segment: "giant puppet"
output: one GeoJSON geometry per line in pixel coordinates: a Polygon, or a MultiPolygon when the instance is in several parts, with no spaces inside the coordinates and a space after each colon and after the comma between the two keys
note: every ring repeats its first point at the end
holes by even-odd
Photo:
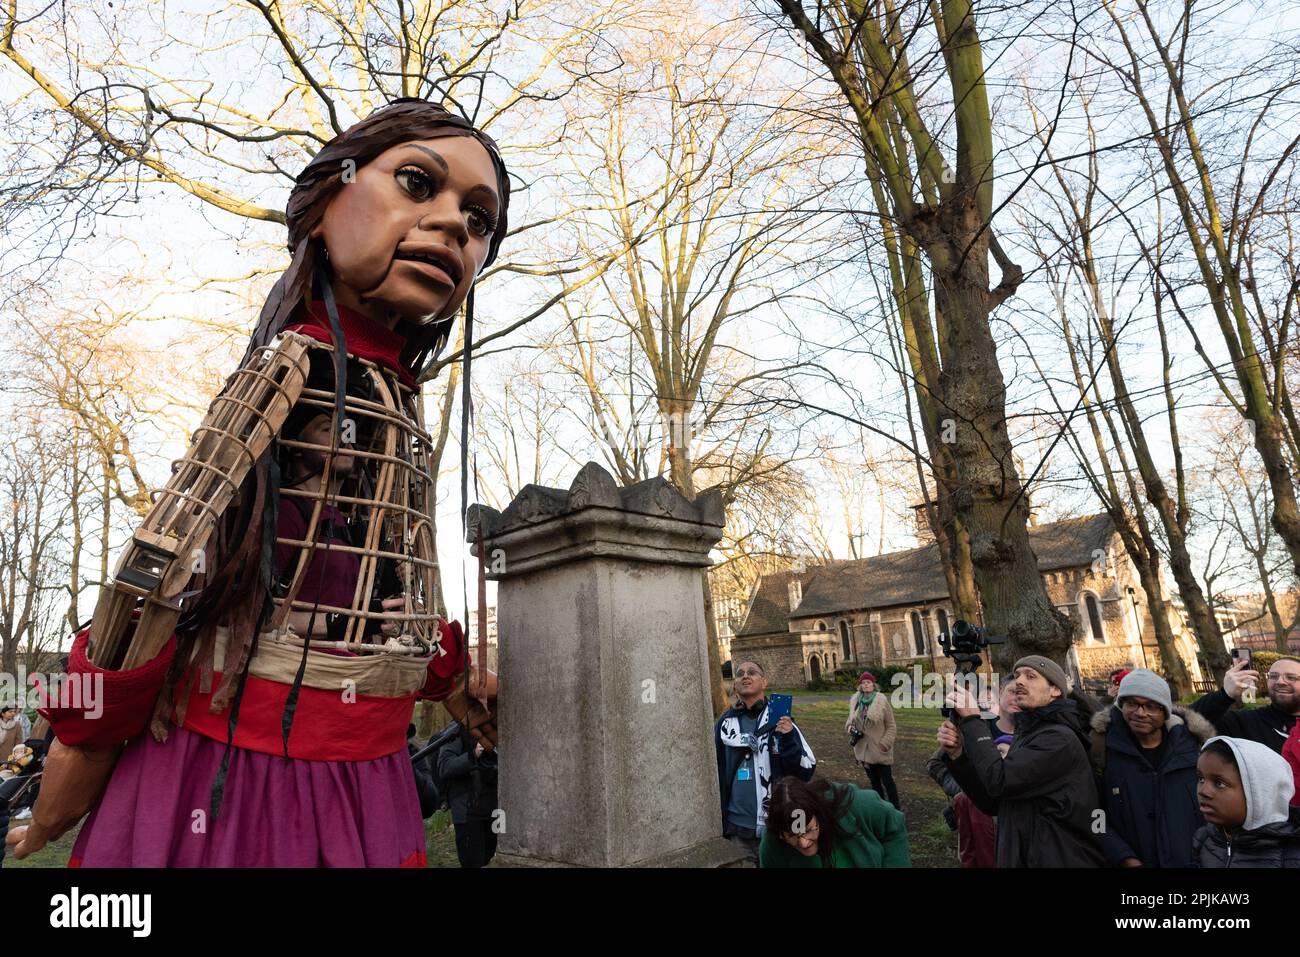
{"type": "Polygon", "coordinates": [[[20,858],[62,834],[88,814],[69,863],[84,866],[423,866],[426,845],[405,735],[416,699],[442,700],[492,748],[495,676],[470,666],[461,629],[434,614],[433,480],[419,394],[419,374],[448,340],[455,317],[466,304],[467,345],[473,313],[472,284],[496,254],[505,232],[510,183],[496,145],[471,124],[426,101],[402,98],[378,110],[326,144],[298,177],[286,210],[291,264],[270,292],[240,368],[230,377],[127,548],[90,624],[75,637],[69,676],[102,681],[102,701],[43,709],[56,733],[30,826],[10,833],[20,858]]]}

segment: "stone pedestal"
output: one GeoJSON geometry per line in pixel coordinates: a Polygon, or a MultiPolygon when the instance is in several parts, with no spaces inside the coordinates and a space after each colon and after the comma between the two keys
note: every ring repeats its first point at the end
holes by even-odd
{"type": "Polygon", "coordinates": [[[738,857],[722,838],[701,576],[710,549],[722,535],[724,515],[720,494],[712,490],[689,502],[661,477],[621,489],[601,466],[588,462],[567,491],[528,485],[503,512],[475,505],[470,514],[470,542],[482,531],[490,576],[498,582],[500,805],[503,816],[497,859],[501,864],[556,866],[723,866],[738,857]]]}

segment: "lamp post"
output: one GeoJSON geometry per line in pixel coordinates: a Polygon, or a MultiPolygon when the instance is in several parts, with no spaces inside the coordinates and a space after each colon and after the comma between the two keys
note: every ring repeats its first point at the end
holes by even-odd
{"type": "Polygon", "coordinates": [[[1148,668],[1148,664],[1143,637],[1140,615],[1138,611],[1138,605],[1134,588],[1128,587],[1128,593],[1133,609],[1139,647],[1141,651],[1143,664],[1143,668],[1148,668]]]}

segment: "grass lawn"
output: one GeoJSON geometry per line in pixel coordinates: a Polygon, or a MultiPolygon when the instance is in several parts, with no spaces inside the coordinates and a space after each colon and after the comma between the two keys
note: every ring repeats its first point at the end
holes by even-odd
{"type": "MultiPolygon", "coordinates": [[[[47,844],[45,848],[21,861],[15,859],[12,854],[12,847],[7,848],[3,862],[3,869],[29,867],[54,868],[65,867],[80,829],[80,824],[56,841],[47,844]]],[[[11,827],[23,826],[24,821],[11,821],[11,827]]]]}
{"type": "MultiPolygon", "coordinates": [[[[925,772],[925,762],[935,747],[935,732],[941,720],[937,711],[920,709],[895,709],[898,730],[894,775],[907,821],[913,867],[956,867],[956,838],[939,817],[947,799],[925,772]]],[[[836,692],[812,693],[794,690],[794,717],[812,747],[818,760],[819,775],[868,787],[866,775],[855,763],[843,726],[847,713],[848,695],[836,692]]],[[[443,810],[425,822],[429,868],[458,867],[453,829],[449,812],[443,810]]],[[[10,853],[5,855],[4,867],[63,867],[67,863],[78,829],[73,830],[25,861],[16,861],[10,853]]]]}

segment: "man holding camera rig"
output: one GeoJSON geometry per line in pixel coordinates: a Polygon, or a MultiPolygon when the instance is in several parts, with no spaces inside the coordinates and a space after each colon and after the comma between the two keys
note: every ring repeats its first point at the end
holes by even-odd
{"type": "Polygon", "coordinates": [[[1014,740],[1003,759],[969,689],[959,686],[946,699],[955,714],[939,728],[938,740],[950,772],[978,808],[997,817],[997,867],[1103,866],[1104,860],[1092,831],[1097,792],[1088,755],[1088,735],[1074,701],[1068,699],[1069,683],[1063,668],[1044,656],[1030,655],[1015,662],[1011,683],[1017,707],[1014,740]]]}

